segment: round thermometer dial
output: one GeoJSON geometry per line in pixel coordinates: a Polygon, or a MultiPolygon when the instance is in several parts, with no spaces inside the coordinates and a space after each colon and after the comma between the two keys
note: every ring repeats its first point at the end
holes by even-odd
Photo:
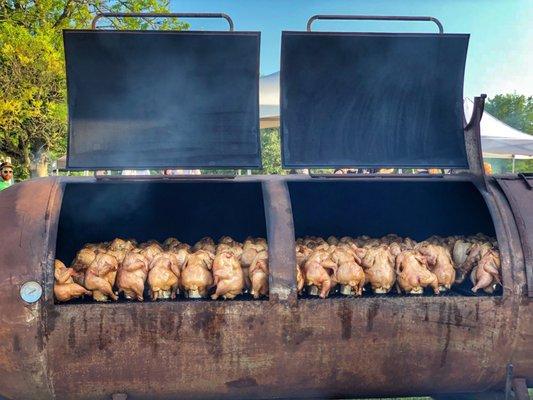
{"type": "Polygon", "coordinates": [[[20,295],[23,300],[28,303],[34,303],[38,301],[41,297],[43,292],[41,285],[35,281],[28,281],[21,286],[20,291],[20,295]]]}

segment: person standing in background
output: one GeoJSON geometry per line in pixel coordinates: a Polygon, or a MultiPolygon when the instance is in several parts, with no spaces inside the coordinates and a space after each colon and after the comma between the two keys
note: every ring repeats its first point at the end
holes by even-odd
{"type": "Polygon", "coordinates": [[[0,166],[0,191],[5,189],[12,185],[13,173],[13,166],[8,162],[3,162],[0,166]]]}

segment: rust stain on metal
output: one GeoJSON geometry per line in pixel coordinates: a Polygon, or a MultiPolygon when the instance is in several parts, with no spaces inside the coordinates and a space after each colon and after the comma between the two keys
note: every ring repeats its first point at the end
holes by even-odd
{"type": "Polygon", "coordinates": [[[256,379],[252,377],[246,377],[240,379],[227,382],[224,384],[229,388],[245,388],[257,386],[258,384],[256,379]]]}
{"type": "Polygon", "coordinates": [[[377,313],[378,315],[380,304],[376,301],[369,306],[367,313],[367,331],[370,332],[373,330],[374,320],[377,315],[377,313]]]}
{"type": "Polygon", "coordinates": [[[337,314],[341,320],[342,332],[342,338],[346,340],[350,339],[352,335],[352,310],[347,303],[344,302],[339,304],[339,308],[337,314]]]}
{"type": "Polygon", "coordinates": [[[76,319],[75,315],[70,318],[69,324],[68,343],[69,347],[73,349],[76,347],[76,325],[75,323],[76,319]]]}

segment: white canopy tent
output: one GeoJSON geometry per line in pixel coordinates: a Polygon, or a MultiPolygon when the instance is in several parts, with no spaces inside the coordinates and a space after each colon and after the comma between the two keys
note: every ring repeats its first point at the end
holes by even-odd
{"type": "MultiPolygon", "coordinates": [[[[485,158],[499,158],[522,159],[533,158],[533,135],[526,134],[511,127],[494,117],[485,111],[481,123],[481,134],[483,154],[485,158]]],[[[260,77],[260,110],[261,128],[279,127],[279,95],[280,91],[279,86],[279,72],[260,77]]],[[[467,122],[472,114],[473,106],[473,101],[467,98],[464,101],[464,109],[467,122]]]]}

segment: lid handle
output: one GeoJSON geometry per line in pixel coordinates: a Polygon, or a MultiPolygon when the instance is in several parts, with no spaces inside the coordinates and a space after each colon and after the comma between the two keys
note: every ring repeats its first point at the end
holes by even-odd
{"type": "Polygon", "coordinates": [[[230,16],[224,13],[125,13],[105,12],[96,14],[92,22],[92,29],[96,29],[97,21],[101,18],[121,18],[125,17],[138,18],[221,18],[226,19],[229,25],[229,31],[234,31],[234,25],[233,21],[230,16]]]}
{"type": "Polygon", "coordinates": [[[360,15],[314,15],[308,20],[307,25],[307,31],[311,31],[311,27],[313,22],[317,20],[371,20],[375,21],[379,20],[392,21],[427,21],[434,22],[438,27],[440,34],[443,34],[443,26],[439,20],[433,17],[427,16],[382,16],[360,15]]]}

